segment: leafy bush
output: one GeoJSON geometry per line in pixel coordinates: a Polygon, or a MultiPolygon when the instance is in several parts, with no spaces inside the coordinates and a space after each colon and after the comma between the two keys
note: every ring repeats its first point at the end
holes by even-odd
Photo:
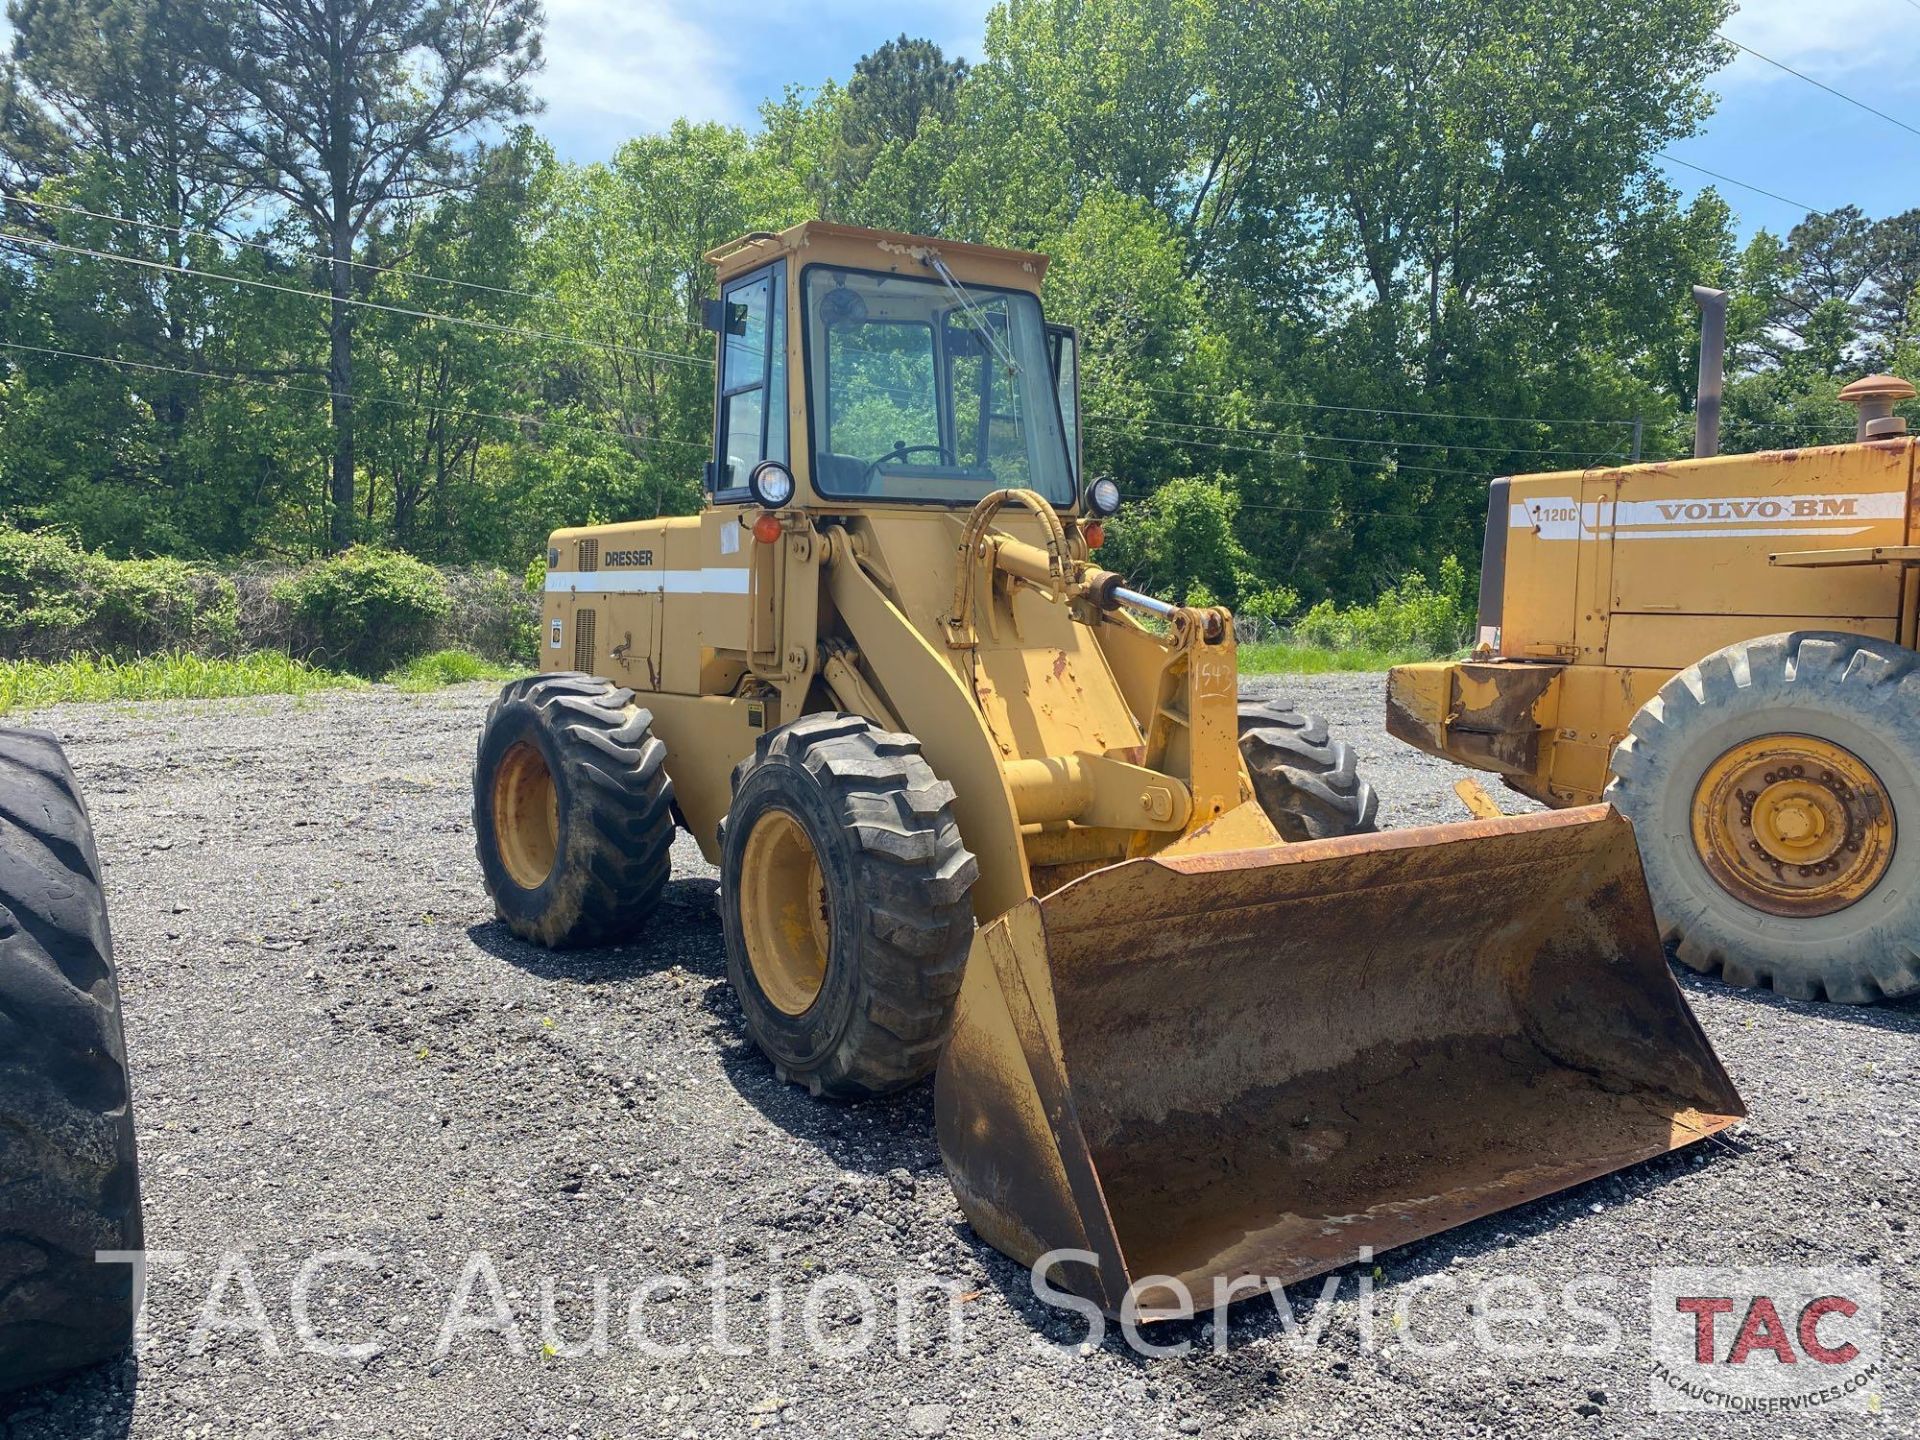
{"type": "Polygon", "coordinates": [[[1441,562],[1437,583],[1414,571],[1386,589],[1372,604],[1339,609],[1328,599],[1315,604],[1293,627],[1294,639],[1299,643],[1334,650],[1362,650],[1381,654],[1437,656],[1459,650],[1469,642],[1476,622],[1476,603],[1470,595],[1467,573],[1456,557],[1448,556],[1441,562]]]}
{"type": "Polygon", "coordinates": [[[127,657],[180,647],[205,655],[232,653],[238,642],[238,595],[231,581],[208,570],[174,559],[161,558],[107,563],[99,588],[99,603],[92,625],[95,641],[89,648],[98,654],[127,657]]]}
{"type": "Polygon", "coordinates": [[[60,636],[77,632],[91,617],[90,580],[100,567],[98,558],[81,549],[65,536],[52,531],[28,532],[0,529],[0,653],[18,657],[47,654],[60,636]]]}
{"type": "MultiPolygon", "coordinates": [[[[522,577],[500,568],[478,568],[441,571],[451,600],[451,609],[438,626],[434,643],[445,649],[470,651],[479,655],[531,665],[535,662],[540,604],[539,596],[529,591],[522,577]]],[[[540,577],[544,585],[544,564],[540,577]]]]}
{"type": "Polygon", "coordinates": [[[124,658],[171,649],[215,654],[232,652],[238,639],[238,595],[232,583],[209,569],[174,559],[115,560],[84,549],[59,532],[0,530],[0,655],[50,659],[79,654],[124,658]]]}
{"type": "Polygon", "coordinates": [[[427,649],[438,626],[453,606],[442,577],[431,567],[405,554],[357,547],[308,568],[273,586],[273,596],[289,608],[295,648],[311,660],[366,676],[378,676],[427,649]]]}
{"type": "Polygon", "coordinates": [[[1164,482],[1148,499],[1125,509],[1108,528],[1108,549],[1102,551],[1101,563],[1131,577],[1129,583],[1149,593],[1194,603],[1187,598],[1200,593],[1215,594],[1214,585],[1225,582],[1250,565],[1235,533],[1237,501],[1221,479],[1177,478],[1164,482]]]}
{"type": "Polygon", "coordinates": [[[1243,577],[1240,601],[1235,608],[1235,616],[1260,622],[1266,625],[1277,625],[1294,615],[1299,609],[1301,597],[1292,587],[1284,585],[1262,587],[1251,577],[1243,577]]]}

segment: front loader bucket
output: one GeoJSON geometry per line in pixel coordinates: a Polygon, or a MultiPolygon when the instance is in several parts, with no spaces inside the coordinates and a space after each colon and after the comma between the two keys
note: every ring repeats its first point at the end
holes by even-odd
{"type": "MultiPolygon", "coordinates": [[[[1558,1190],[1703,1138],[1742,1117],[1745,1108],[1666,968],[1630,826],[1606,806],[1258,849],[1124,861],[1015,908],[978,932],[935,1093],[940,1145],[959,1199],[978,1235],[1024,1264],[1068,1248],[1092,1253],[1096,1263],[1058,1261],[1048,1276],[1119,1315],[1130,1285],[1143,1277],[1177,1277],[1205,1307],[1217,1281],[1300,1279],[1558,1190]]],[[[1179,1313],[1176,1292],[1151,1281],[1133,1299],[1146,1319],[1179,1313]]]]}

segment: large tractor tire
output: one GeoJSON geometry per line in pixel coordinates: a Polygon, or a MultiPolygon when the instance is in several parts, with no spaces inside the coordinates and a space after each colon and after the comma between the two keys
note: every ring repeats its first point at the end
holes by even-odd
{"type": "Polygon", "coordinates": [[[118,989],[94,838],[68,764],[53,736],[40,732],[0,728],[0,1392],[39,1383],[113,1356],[130,1343],[136,1305],[132,1264],[97,1261],[96,1252],[140,1250],[143,1238],[134,1135],[118,989]]]}
{"type": "Polygon", "coordinates": [[[755,754],[735,769],[730,810],[721,828],[722,913],[729,975],[750,1035],[784,1080],[803,1085],[816,1096],[857,1100],[901,1090],[931,1072],[949,1031],[973,932],[971,889],[978,870],[952,815],[952,786],[936,778],[912,736],[882,731],[860,716],[825,713],[805,716],[760,738],[755,754]]]}
{"type": "Polygon", "coordinates": [[[1865,1003],[1920,991],[1920,656],[1898,645],[1843,633],[1795,632],[1730,645],[1675,676],[1639,712],[1613,758],[1607,798],[1632,820],[1661,929],[1682,963],[1738,986],[1770,986],[1785,997],[1865,1003]]]}
{"type": "Polygon", "coordinates": [[[520,679],[507,685],[488,711],[473,771],[476,843],[483,876],[500,918],[517,936],[542,946],[563,948],[616,943],[631,936],[656,907],[668,877],[675,830],[672,788],[665,769],[665,746],[651,734],[651,714],[636,703],[633,690],[579,673],[557,673],[520,679]]]}
{"type": "Polygon", "coordinates": [[[1351,746],[1330,736],[1327,722],[1317,714],[1298,711],[1288,701],[1240,701],[1238,709],[1239,745],[1262,809],[1286,841],[1296,842],[1377,831],[1378,798],[1371,785],[1359,776],[1351,746]]]}

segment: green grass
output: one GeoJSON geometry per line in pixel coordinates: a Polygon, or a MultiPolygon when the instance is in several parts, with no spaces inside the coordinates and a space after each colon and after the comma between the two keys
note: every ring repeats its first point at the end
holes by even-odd
{"type": "Polygon", "coordinates": [[[1335,672],[1366,672],[1383,671],[1397,665],[1425,661],[1434,657],[1422,651],[1382,651],[1360,648],[1330,648],[1279,641],[1266,641],[1241,645],[1237,651],[1240,672],[1244,674],[1319,674],[1335,672]]]}
{"type": "Polygon", "coordinates": [[[0,714],[75,701],[194,699],[283,694],[301,695],[320,689],[361,687],[365,681],[319,669],[276,652],[260,652],[234,659],[211,659],[186,653],[173,653],[123,661],[82,656],[59,662],[0,661],[0,714]]]}
{"type": "Polygon", "coordinates": [[[418,657],[391,671],[385,682],[407,692],[429,691],[449,685],[484,680],[505,681],[526,673],[523,669],[501,666],[463,650],[443,650],[418,657]]]}

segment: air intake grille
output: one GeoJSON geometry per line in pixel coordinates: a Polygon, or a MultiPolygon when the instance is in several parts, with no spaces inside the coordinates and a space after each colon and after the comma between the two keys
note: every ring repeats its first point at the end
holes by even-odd
{"type": "Polygon", "coordinates": [[[598,539],[586,539],[578,542],[578,570],[582,572],[592,572],[598,569],[598,539]]]}
{"type": "Polygon", "coordinates": [[[578,671],[590,674],[595,670],[596,612],[592,609],[581,609],[576,612],[575,623],[574,668],[578,671]]]}

